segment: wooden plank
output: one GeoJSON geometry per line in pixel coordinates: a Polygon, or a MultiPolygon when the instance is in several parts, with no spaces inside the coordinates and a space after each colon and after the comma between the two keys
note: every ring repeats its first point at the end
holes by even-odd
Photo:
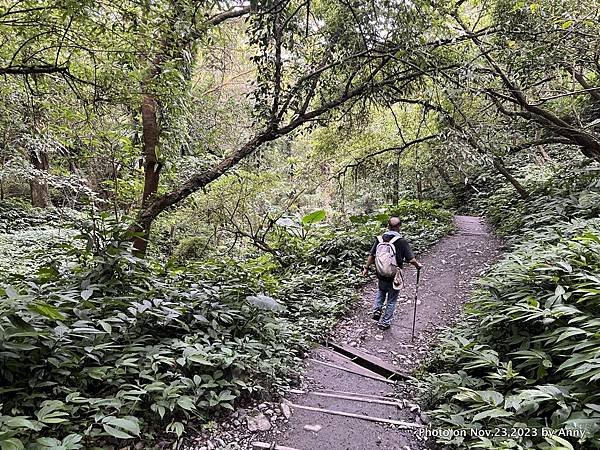
{"type": "Polygon", "coordinates": [[[285,446],[275,445],[263,442],[257,441],[251,444],[254,448],[261,449],[283,450],[300,450],[295,448],[285,446]]]}
{"type": "Polygon", "coordinates": [[[313,407],[295,404],[290,405],[294,408],[316,412],[322,413],[342,416],[360,419],[374,422],[391,424],[399,426],[406,429],[419,428],[425,427],[423,425],[414,423],[382,418],[351,413],[346,412],[313,407]]]}
{"type": "Polygon", "coordinates": [[[364,373],[374,376],[379,376],[382,378],[380,374],[373,371],[361,365],[356,362],[357,358],[351,358],[345,355],[330,348],[323,347],[322,350],[324,350],[321,354],[325,359],[321,359],[332,364],[335,364],[352,369],[357,372],[364,373]],[[341,364],[342,362],[347,363],[345,364],[341,364]],[[351,366],[346,366],[348,364],[351,366]]]}
{"type": "Polygon", "coordinates": [[[379,381],[387,383],[394,383],[389,380],[375,373],[368,373],[370,371],[361,367],[365,372],[360,372],[350,368],[337,365],[329,362],[311,358],[308,358],[308,360],[316,363],[347,372],[361,376],[373,379],[379,381]]]}
{"type": "Polygon", "coordinates": [[[347,391],[342,391],[325,389],[321,391],[306,391],[292,388],[286,391],[293,394],[299,394],[303,395],[313,393],[321,393],[336,394],[349,395],[357,397],[376,399],[390,401],[396,401],[398,404],[402,405],[396,398],[387,396],[367,394],[347,391]]]}
{"type": "Polygon", "coordinates": [[[367,353],[345,344],[341,344],[329,341],[329,344],[334,350],[340,353],[351,357],[356,358],[354,362],[388,379],[405,379],[410,378],[408,374],[401,372],[394,366],[373,355],[367,353]]]}
{"type": "Polygon", "coordinates": [[[304,394],[308,393],[306,391],[292,388],[288,389],[287,388],[287,392],[295,394],[304,394]]]}
{"type": "Polygon", "coordinates": [[[355,362],[353,361],[357,358],[352,358],[348,356],[338,352],[333,349],[333,348],[324,346],[326,347],[320,347],[318,351],[323,350],[326,354],[341,358],[350,362],[355,362]]]}
{"type": "Polygon", "coordinates": [[[355,374],[364,377],[376,380],[382,382],[391,384],[395,384],[395,382],[377,375],[370,375],[363,373],[358,372],[351,369],[340,366],[323,361],[318,360],[309,358],[309,362],[310,361],[323,365],[343,371],[355,374]]]}
{"type": "MultiPolygon", "coordinates": [[[[366,394],[347,391],[342,391],[325,389],[319,392],[329,393],[349,395],[375,399],[388,400],[392,401],[397,399],[393,397],[378,395],[366,394]]],[[[299,391],[301,392],[296,392],[299,393],[304,393],[304,391],[299,391]]]]}
{"type": "Polygon", "coordinates": [[[395,406],[399,408],[403,408],[403,405],[397,402],[389,400],[382,400],[373,398],[369,398],[353,396],[345,395],[333,394],[321,392],[312,391],[307,393],[310,394],[323,397],[341,399],[361,402],[381,404],[386,405],[395,406]]]}

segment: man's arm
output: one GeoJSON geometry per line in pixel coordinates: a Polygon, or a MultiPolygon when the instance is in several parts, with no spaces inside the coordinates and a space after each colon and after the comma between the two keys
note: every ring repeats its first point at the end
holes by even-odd
{"type": "Polygon", "coordinates": [[[363,276],[367,276],[369,272],[369,268],[375,261],[375,255],[378,242],[378,241],[376,238],[371,248],[371,250],[369,256],[368,256],[364,266],[362,274],[363,276]]]}
{"type": "Polygon", "coordinates": [[[367,276],[369,272],[369,268],[374,262],[375,258],[374,256],[370,254],[367,258],[367,259],[363,268],[362,276],[367,276]]]}
{"type": "Polygon", "coordinates": [[[407,261],[414,266],[419,270],[423,267],[422,264],[417,261],[407,241],[402,241],[405,245],[403,250],[404,252],[405,260],[407,261]]]}

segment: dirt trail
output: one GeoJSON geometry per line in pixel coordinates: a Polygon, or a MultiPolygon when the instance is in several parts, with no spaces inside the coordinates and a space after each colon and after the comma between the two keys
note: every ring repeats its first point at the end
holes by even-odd
{"type": "MultiPolygon", "coordinates": [[[[501,242],[489,232],[489,228],[479,217],[455,216],[457,232],[443,239],[419,258],[424,265],[420,280],[415,342],[411,344],[411,335],[415,278],[415,270],[411,267],[404,269],[406,287],[399,299],[392,329],[381,332],[369,316],[376,289],[376,281],[371,282],[364,291],[361,303],[353,315],[339,325],[332,338],[338,342],[378,358],[401,371],[409,373],[418,366],[442,328],[450,325],[458,319],[474,280],[499,258],[501,242]]],[[[418,407],[406,392],[402,394],[390,383],[382,380],[381,376],[357,365],[348,358],[326,348],[319,348],[308,361],[302,393],[291,393],[289,398],[293,404],[412,424],[421,424],[418,407]],[[389,400],[399,401],[399,405],[389,404],[389,400]]],[[[401,425],[369,421],[362,419],[292,407],[292,414],[287,429],[277,437],[277,445],[300,450],[369,450],[373,449],[400,450],[426,448],[422,441],[416,438],[414,431],[401,425]],[[305,429],[305,425],[316,426],[313,431],[305,429]]]]}

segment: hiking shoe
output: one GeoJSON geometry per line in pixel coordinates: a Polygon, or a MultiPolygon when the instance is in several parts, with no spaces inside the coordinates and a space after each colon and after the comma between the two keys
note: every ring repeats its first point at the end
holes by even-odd
{"type": "Polygon", "coordinates": [[[388,330],[390,328],[390,324],[378,324],[378,329],[383,330],[388,330]]]}
{"type": "Polygon", "coordinates": [[[381,312],[379,311],[375,311],[374,313],[373,311],[372,318],[373,320],[377,321],[379,320],[381,316],[381,312]]]}

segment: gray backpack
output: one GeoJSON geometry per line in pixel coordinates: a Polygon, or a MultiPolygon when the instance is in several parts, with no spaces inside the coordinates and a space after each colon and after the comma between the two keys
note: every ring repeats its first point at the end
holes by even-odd
{"type": "Polygon", "coordinates": [[[388,242],[384,242],[383,236],[377,236],[378,242],[375,255],[375,263],[378,274],[383,277],[390,278],[394,278],[398,270],[396,258],[396,248],[394,244],[401,236],[395,236],[388,242]]]}

